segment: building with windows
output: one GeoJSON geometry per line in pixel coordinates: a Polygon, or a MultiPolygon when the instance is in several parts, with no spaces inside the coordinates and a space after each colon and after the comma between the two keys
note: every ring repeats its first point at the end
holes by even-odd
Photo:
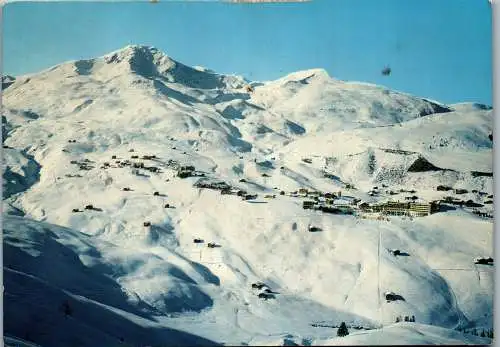
{"type": "Polygon", "coordinates": [[[439,204],[436,202],[407,202],[391,201],[387,201],[387,202],[370,206],[374,212],[379,212],[387,215],[396,216],[409,216],[418,217],[427,216],[438,211],[439,211],[439,204]]]}
{"type": "Polygon", "coordinates": [[[411,216],[418,216],[416,217],[426,216],[431,214],[431,204],[427,203],[410,203],[409,206],[408,214],[411,216]]]}

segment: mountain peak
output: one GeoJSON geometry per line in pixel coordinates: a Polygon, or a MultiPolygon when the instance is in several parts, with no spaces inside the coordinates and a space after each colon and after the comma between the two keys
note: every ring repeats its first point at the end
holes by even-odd
{"type": "Polygon", "coordinates": [[[104,57],[110,57],[116,55],[122,58],[130,58],[134,56],[141,55],[152,55],[159,52],[157,48],[153,46],[135,44],[131,44],[106,54],[104,57]]]}
{"type": "Polygon", "coordinates": [[[131,71],[145,77],[151,77],[163,74],[172,69],[175,68],[178,63],[170,58],[153,46],[139,45],[129,45],[112,52],[102,57],[107,64],[118,64],[124,62],[130,66],[131,71]]]}
{"type": "Polygon", "coordinates": [[[315,78],[324,79],[331,79],[330,75],[328,73],[325,69],[319,68],[313,68],[315,69],[300,70],[302,71],[293,72],[281,78],[282,81],[287,82],[291,81],[298,82],[306,82],[310,79],[317,79],[315,78]]]}

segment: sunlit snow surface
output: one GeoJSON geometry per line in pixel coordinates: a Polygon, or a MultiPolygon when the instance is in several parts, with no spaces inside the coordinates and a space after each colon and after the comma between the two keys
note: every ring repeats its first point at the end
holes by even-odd
{"type": "Polygon", "coordinates": [[[492,256],[492,220],[478,218],[466,209],[454,208],[423,218],[408,219],[393,217],[388,222],[302,210],[302,199],[278,194],[303,187],[342,193],[368,201],[382,199],[366,195],[373,186],[387,185],[389,190],[414,189],[419,197],[430,201],[453,193],[435,191],[438,184],[469,190],[458,198],[483,202],[493,193],[492,177],[472,174],[492,172],[492,110],[478,104],[443,105],[373,85],[335,80],[321,69],[296,72],[273,82],[251,82],[237,76],[219,75],[205,68],[189,68],[154,49],[142,46],[130,46],[100,58],[63,64],[29,76],[19,76],[4,92],[3,206],[4,260],[4,328],[7,335],[43,346],[109,346],[243,344],[255,345],[406,344],[482,344],[492,340],[461,333],[454,328],[492,329],[493,266],[473,264],[477,256],[492,256]],[[242,198],[192,186],[199,178],[178,179],[174,170],[166,166],[168,160],[194,166],[208,176],[260,196],[246,203],[242,198]],[[138,161],[130,156],[156,155],[157,159],[143,161],[148,166],[160,167],[161,173],[133,174],[131,167],[102,168],[105,162],[116,165],[116,160],[138,161]],[[263,280],[275,293],[275,299],[261,300],[250,284],[263,280]],[[407,171],[420,157],[442,170],[419,172],[407,171]],[[336,327],[344,320],[351,328],[348,337],[336,338],[336,327]],[[388,303],[382,294],[390,290],[405,299],[388,303]],[[414,315],[417,323],[394,323],[397,316],[414,315]],[[400,249],[409,255],[394,257],[387,249],[400,249]],[[322,228],[322,232],[307,232],[309,224],[322,228]],[[62,307],[66,300],[72,313],[66,316],[62,307]],[[345,183],[353,184],[358,190],[345,190],[345,183]],[[88,203],[101,210],[83,210],[88,203]],[[193,242],[194,237],[206,241],[200,245],[193,242]],[[207,248],[208,241],[222,247],[207,248]]]}

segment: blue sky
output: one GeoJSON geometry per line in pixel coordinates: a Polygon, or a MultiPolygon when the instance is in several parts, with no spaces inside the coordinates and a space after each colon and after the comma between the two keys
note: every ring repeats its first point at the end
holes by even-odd
{"type": "Polygon", "coordinates": [[[384,85],[390,88],[447,103],[470,101],[492,104],[492,33],[491,10],[487,0],[316,0],[307,3],[271,4],[258,5],[209,2],[162,2],[155,4],[144,2],[116,3],[94,2],[21,2],[8,4],[3,10],[3,73],[16,75],[35,72],[67,60],[96,57],[129,44],[153,45],[184,64],[205,66],[218,72],[240,74],[252,80],[272,80],[294,71],[313,68],[325,68],[333,78],[362,81],[384,85]],[[384,76],[379,72],[386,64],[392,68],[391,76],[384,76]]]}

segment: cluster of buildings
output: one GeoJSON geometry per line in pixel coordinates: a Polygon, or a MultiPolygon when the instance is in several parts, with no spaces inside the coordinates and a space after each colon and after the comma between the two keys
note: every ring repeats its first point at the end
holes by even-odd
{"type": "Polygon", "coordinates": [[[310,192],[306,189],[301,189],[296,193],[294,192],[290,195],[305,197],[310,199],[303,201],[303,208],[306,209],[320,210],[327,213],[344,214],[377,213],[382,215],[397,216],[423,217],[439,211],[440,207],[439,201],[426,202],[413,200],[404,202],[394,201],[379,202],[372,204],[364,202],[360,199],[348,196],[342,196],[341,192],[336,193],[323,193],[314,191],[310,192]]]}
{"type": "Polygon", "coordinates": [[[78,165],[79,169],[82,170],[88,171],[94,168],[94,162],[88,159],[83,159],[83,160],[79,162],[80,161],[73,160],[69,162],[74,165],[78,165]]]}
{"type": "MultiPolygon", "coordinates": [[[[159,167],[153,166],[146,166],[144,162],[138,161],[133,162],[133,161],[126,159],[118,159],[116,155],[112,155],[111,159],[114,160],[114,163],[104,162],[100,168],[102,169],[119,168],[123,168],[128,167],[132,168],[132,173],[139,176],[140,172],[139,169],[143,169],[152,173],[160,173],[161,171],[159,167]]],[[[140,159],[145,160],[152,160],[156,159],[156,155],[145,155],[141,158],[137,155],[131,155],[131,159],[140,160],[140,159]]]]}
{"type": "Polygon", "coordinates": [[[367,204],[364,206],[360,206],[360,209],[365,212],[377,212],[385,215],[398,216],[403,216],[420,217],[427,216],[434,213],[439,212],[440,208],[440,201],[424,202],[412,202],[386,201],[388,202],[374,204],[372,205],[367,204]]]}
{"type": "Polygon", "coordinates": [[[205,177],[205,173],[196,170],[194,166],[190,165],[186,166],[178,166],[177,171],[177,177],[181,178],[196,177],[205,177]]]}
{"type": "Polygon", "coordinates": [[[249,194],[247,191],[233,187],[226,183],[226,182],[204,177],[197,181],[194,185],[194,187],[199,188],[217,190],[223,195],[235,195],[240,197],[244,200],[254,200],[259,196],[256,194],[249,194]]]}

